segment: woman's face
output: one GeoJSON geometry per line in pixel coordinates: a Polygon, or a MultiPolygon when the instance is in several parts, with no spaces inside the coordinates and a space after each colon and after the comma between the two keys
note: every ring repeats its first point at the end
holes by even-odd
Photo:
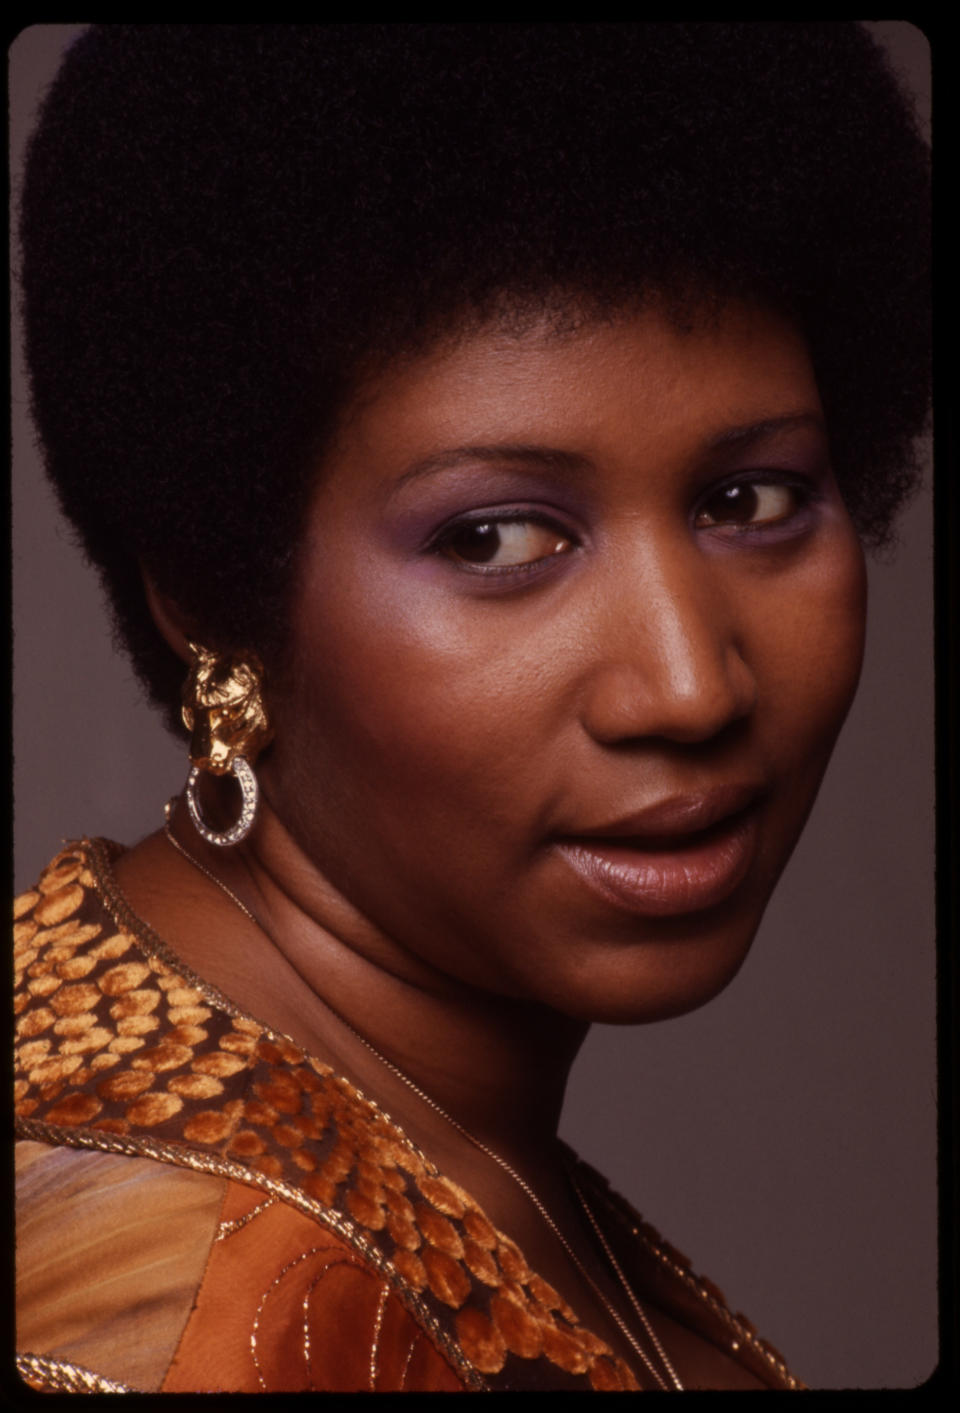
{"type": "Polygon", "coordinates": [[[816,384],[802,340],[776,316],[738,305],[687,333],[652,311],[557,334],[546,321],[520,334],[493,328],[448,343],[379,377],[356,403],[325,466],[307,523],[288,674],[270,701],[277,737],[261,773],[271,804],[309,857],[390,948],[386,965],[432,975],[438,988],[461,983],[591,1020],[647,1020],[685,1011],[713,996],[737,971],[809,810],[860,673],[865,580],[860,549],[834,482],[816,384]]]}

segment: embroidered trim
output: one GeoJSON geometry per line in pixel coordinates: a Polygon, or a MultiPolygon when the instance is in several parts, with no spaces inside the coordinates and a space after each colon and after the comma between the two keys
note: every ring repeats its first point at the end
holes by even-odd
{"type": "Polygon", "coordinates": [[[787,1384],[790,1389],[800,1389],[804,1386],[789,1370],[782,1358],[775,1354],[768,1344],[752,1331],[721,1301],[703,1286],[700,1279],[692,1272],[681,1267],[637,1228],[632,1228],[633,1233],[644,1247],[677,1278],[709,1305],[714,1314],[735,1333],[736,1337],[731,1344],[732,1353],[738,1351],[738,1343],[746,1343],[774,1369],[787,1384]]]}
{"type": "Polygon", "coordinates": [[[16,1365],[18,1373],[32,1387],[42,1392],[99,1393],[134,1393],[142,1391],[69,1362],[28,1353],[16,1355],[16,1365]]]}
{"type": "Polygon", "coordinates": [[[219,1243],[243,1228],[252,1220],[273,1205],[277,1199],[271,1196],[258,1203],[253,1209],[236,1219],[221,1221],[218,1225],[214,1241],[219,1243]]]}
{"type": "Polygon", "coordinates": [[[373,1339],[370,1356],[370,1392],[376,1392],[376,1383],[379,1370],[378,1364],[379,1346],[383,1319],[389,1294],[389,1287],[385,1284],[381,1291],[375,1319],[373,1339]]]}
{"type": "MultiPolygon", "coordinates": [[[[254,1319],[249,1339],[251,1353],[261,1390],[268,1393],[268,1386],[264,1377],[258,1354],[258,1339],[261,1317],[271,1293],[280,1285],[287,1273],[319,1252],[321,1248],[311,1247],[285,1264],[261,1296],[254,1319]]],[[[310,1341],[308,1315],[310,1295],[318,1282],[316,1279],[305,1293],[302,1304],[303,1323],[302,1327],[304,1364],[310,1369],[310,1341]]]]}
{"type": "Polygon", "coordinates": [[[401,1373],[399,1384],[400,1391],[405,1391],[406,1380],[413,1354],[419,1341],[422,1336],[419,1330],[412,1338],[409,1346],[401,1373]]]}

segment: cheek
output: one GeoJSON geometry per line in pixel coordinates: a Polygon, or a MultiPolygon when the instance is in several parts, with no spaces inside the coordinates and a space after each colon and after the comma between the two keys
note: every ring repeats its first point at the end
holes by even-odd
{"type": "MultiPolygon", "coordinates": [[[[310,788],[306,776],[314,771],[333,813],[374,805],[382,823],[394,815],[423,830],[430,819],[442,829],[446,820],[497,816],[508,821],[535,741],[545,735],[537,704],[546,700],[540,665],[497,629],[493,614],[463,615],[425,593],[335,601],[327,597],[324,615],[314,614],[313,631],[301,634],[296,688],[287,697],[297,705],[285,713],[288,738],[294,742],[301,787],[310,788]]],[[[285,774],[294,764],[294,751],[283,749],[278,731],[277,759],[285,774]]]]}
{"type": "Polygon", "coordinates": [[[768,656],[763,688],[768,707],[762,716],[778,757],[808,776],[813,787],[817,784],[854,696],[862,665],[866,603],[866,582],[863,554],[851,527],[838,527],[838,532],[784,589],[765,625],[768,656]]]}

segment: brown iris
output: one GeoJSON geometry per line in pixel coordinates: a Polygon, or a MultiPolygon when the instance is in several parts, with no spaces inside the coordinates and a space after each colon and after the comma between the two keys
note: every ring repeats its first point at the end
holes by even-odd
{"type": "Polygon", "coordinates": [[[773,482],[742,482],[723,486],[708,498],[697,515],[697,524],[701,526],[724,524],[742,525],[770,523],[786,518],[795,506],[796,495],[790,486],[773,482]]]}

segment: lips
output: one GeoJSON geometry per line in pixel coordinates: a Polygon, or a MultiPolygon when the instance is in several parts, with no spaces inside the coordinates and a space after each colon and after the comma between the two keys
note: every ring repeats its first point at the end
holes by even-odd
{"type": "Polygon", "coordinates": [[[590,890],[608,902],[639,915],[662,917],[698,912],[717,905],[730,896],[749,871],[759,843],[759,788],[751,785],[729,785],[693,795],[673,796],[609,824],[556,840],[556,851],[590,890]]]}

